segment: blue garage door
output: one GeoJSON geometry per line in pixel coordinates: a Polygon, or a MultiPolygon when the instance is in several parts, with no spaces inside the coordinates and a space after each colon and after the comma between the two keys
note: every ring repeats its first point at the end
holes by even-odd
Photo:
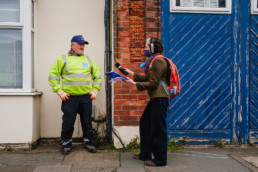
{"type": "MultiPolygon", "coordinates": [[[[185,136],[191,139],[188,143],[193,144],[210,144],[222,139],[228,143],[245,143],[249,142],[250,119],[254,121],[252,127],[257,129],[258,125],[257,102],[257,52],[258,54],[257,41],[253,40],[253,45],[257,51],[252,51],[252,62],[249,64],[250,44],[250,11],[249,2],[245,2],[225,0],[162,0],[162,40],[165,46],[165,55],[173,60],[178,68],[181,79],[181,92],[179,96],[171,100],[168,112],[168,132],[169,138],[179,138],[185,136]],[[249,94],[251,96],[250,101],[253,107],[249,108],[249,94]],[[252,77],[249,84],[249,76],[250,72],[252,77]]],[[[258,23],[252,24],[258,28],[258,23]]],[[[255,32],[252,36],[258,38],[255,32]]]]}

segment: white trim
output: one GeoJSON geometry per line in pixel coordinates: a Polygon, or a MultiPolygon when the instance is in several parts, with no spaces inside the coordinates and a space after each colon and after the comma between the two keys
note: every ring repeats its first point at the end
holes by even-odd
{"type": "Polygon", "coordinates": [[[251,0],[251,14],[258,14],[258,10],[257,5],[258,1],[257,3],[258,0],[251,0]]]}
{"type": "Polygon", "coordinates": [[[23,46],[23,68],[23,90],[26,92],[31,92],[31,70],[31,9],[31,0],[26,0],[24,3],[23,9],[30,9],[28,10],[23,10],[24,18],[23,38],[23,42],[22,40],[23,46]]]}
{"type": "Polygon", "coordinates": [[[231,0],[225,0],[226,2],[226,8],[214,8],[198,7],[180,7],[176,6],[176,0],[170,0],[170,12],[175,13],[205,13],[222,14],[231,14],[232,4],[231,0]]]}
{"type": "Polygon", "coordinates": [[[23,24],[21,23],[6,22],[2,22],[2,24],[0,21],[0,28],[23,28],[23,24]]]}
{"type": "Polygon", "coordinates": [[[29,93],[25,92],[21,92],[23,93],[17,92],[13,92],[9,93],[0,93],[0,96],[38,96],[44,94],[41,92],[27,92],[29,93]]]}
{"type": "Polygon", "coordinates": [[[33,81],[31,73],[32,72],[31,59],[32,61],[31,50],[32,46],[31,45],[31,34],[32,30],[31,15],[32,1],[30,0],[20,0],[20,21],[19,23],[11,22],[0,23],[0,28],[4,28],[8,29],[11,28],[22,29],[22,89],[1,89],[0,87],[0,93],[22,93],[26,92],[27,93],[35,91],[35,89],[31,88],[32,86],[32,81],[33,81]]]}

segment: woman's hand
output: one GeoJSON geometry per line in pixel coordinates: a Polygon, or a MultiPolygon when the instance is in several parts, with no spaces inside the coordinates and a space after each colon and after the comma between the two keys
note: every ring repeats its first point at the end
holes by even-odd
{"type": "Polygon", "coordinates": [[[136,82],[135,82],[131,79],[128,78],[128,80],[124,79],[122,80],[126,83],[132,85],[136,85],[136,82]]]}
{"type": "Polygon", "coordinates": [[[127,72],[132,76],[134,76],[134,72],[126,68],[125,69],[126,73],[127,72]]]}

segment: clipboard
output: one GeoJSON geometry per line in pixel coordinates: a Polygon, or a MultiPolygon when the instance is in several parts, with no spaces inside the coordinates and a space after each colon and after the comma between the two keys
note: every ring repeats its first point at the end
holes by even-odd
{"type": "Polygon", "coordinates": [[[108,72],[106,73],[105,74],[105,75],[111,78],[116,78],[120,77],[126,80],[127,80],[129,79],[115,72],[108,72]]]}

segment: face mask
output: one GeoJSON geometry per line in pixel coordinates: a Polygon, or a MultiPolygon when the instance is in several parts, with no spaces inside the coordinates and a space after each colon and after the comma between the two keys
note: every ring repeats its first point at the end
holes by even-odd
{"type": "Polygon", "coordinates": [[[150,50],[144,50],[144,52],[147,57],[151,57],[151,55],[149,51],[150,50]]]}

